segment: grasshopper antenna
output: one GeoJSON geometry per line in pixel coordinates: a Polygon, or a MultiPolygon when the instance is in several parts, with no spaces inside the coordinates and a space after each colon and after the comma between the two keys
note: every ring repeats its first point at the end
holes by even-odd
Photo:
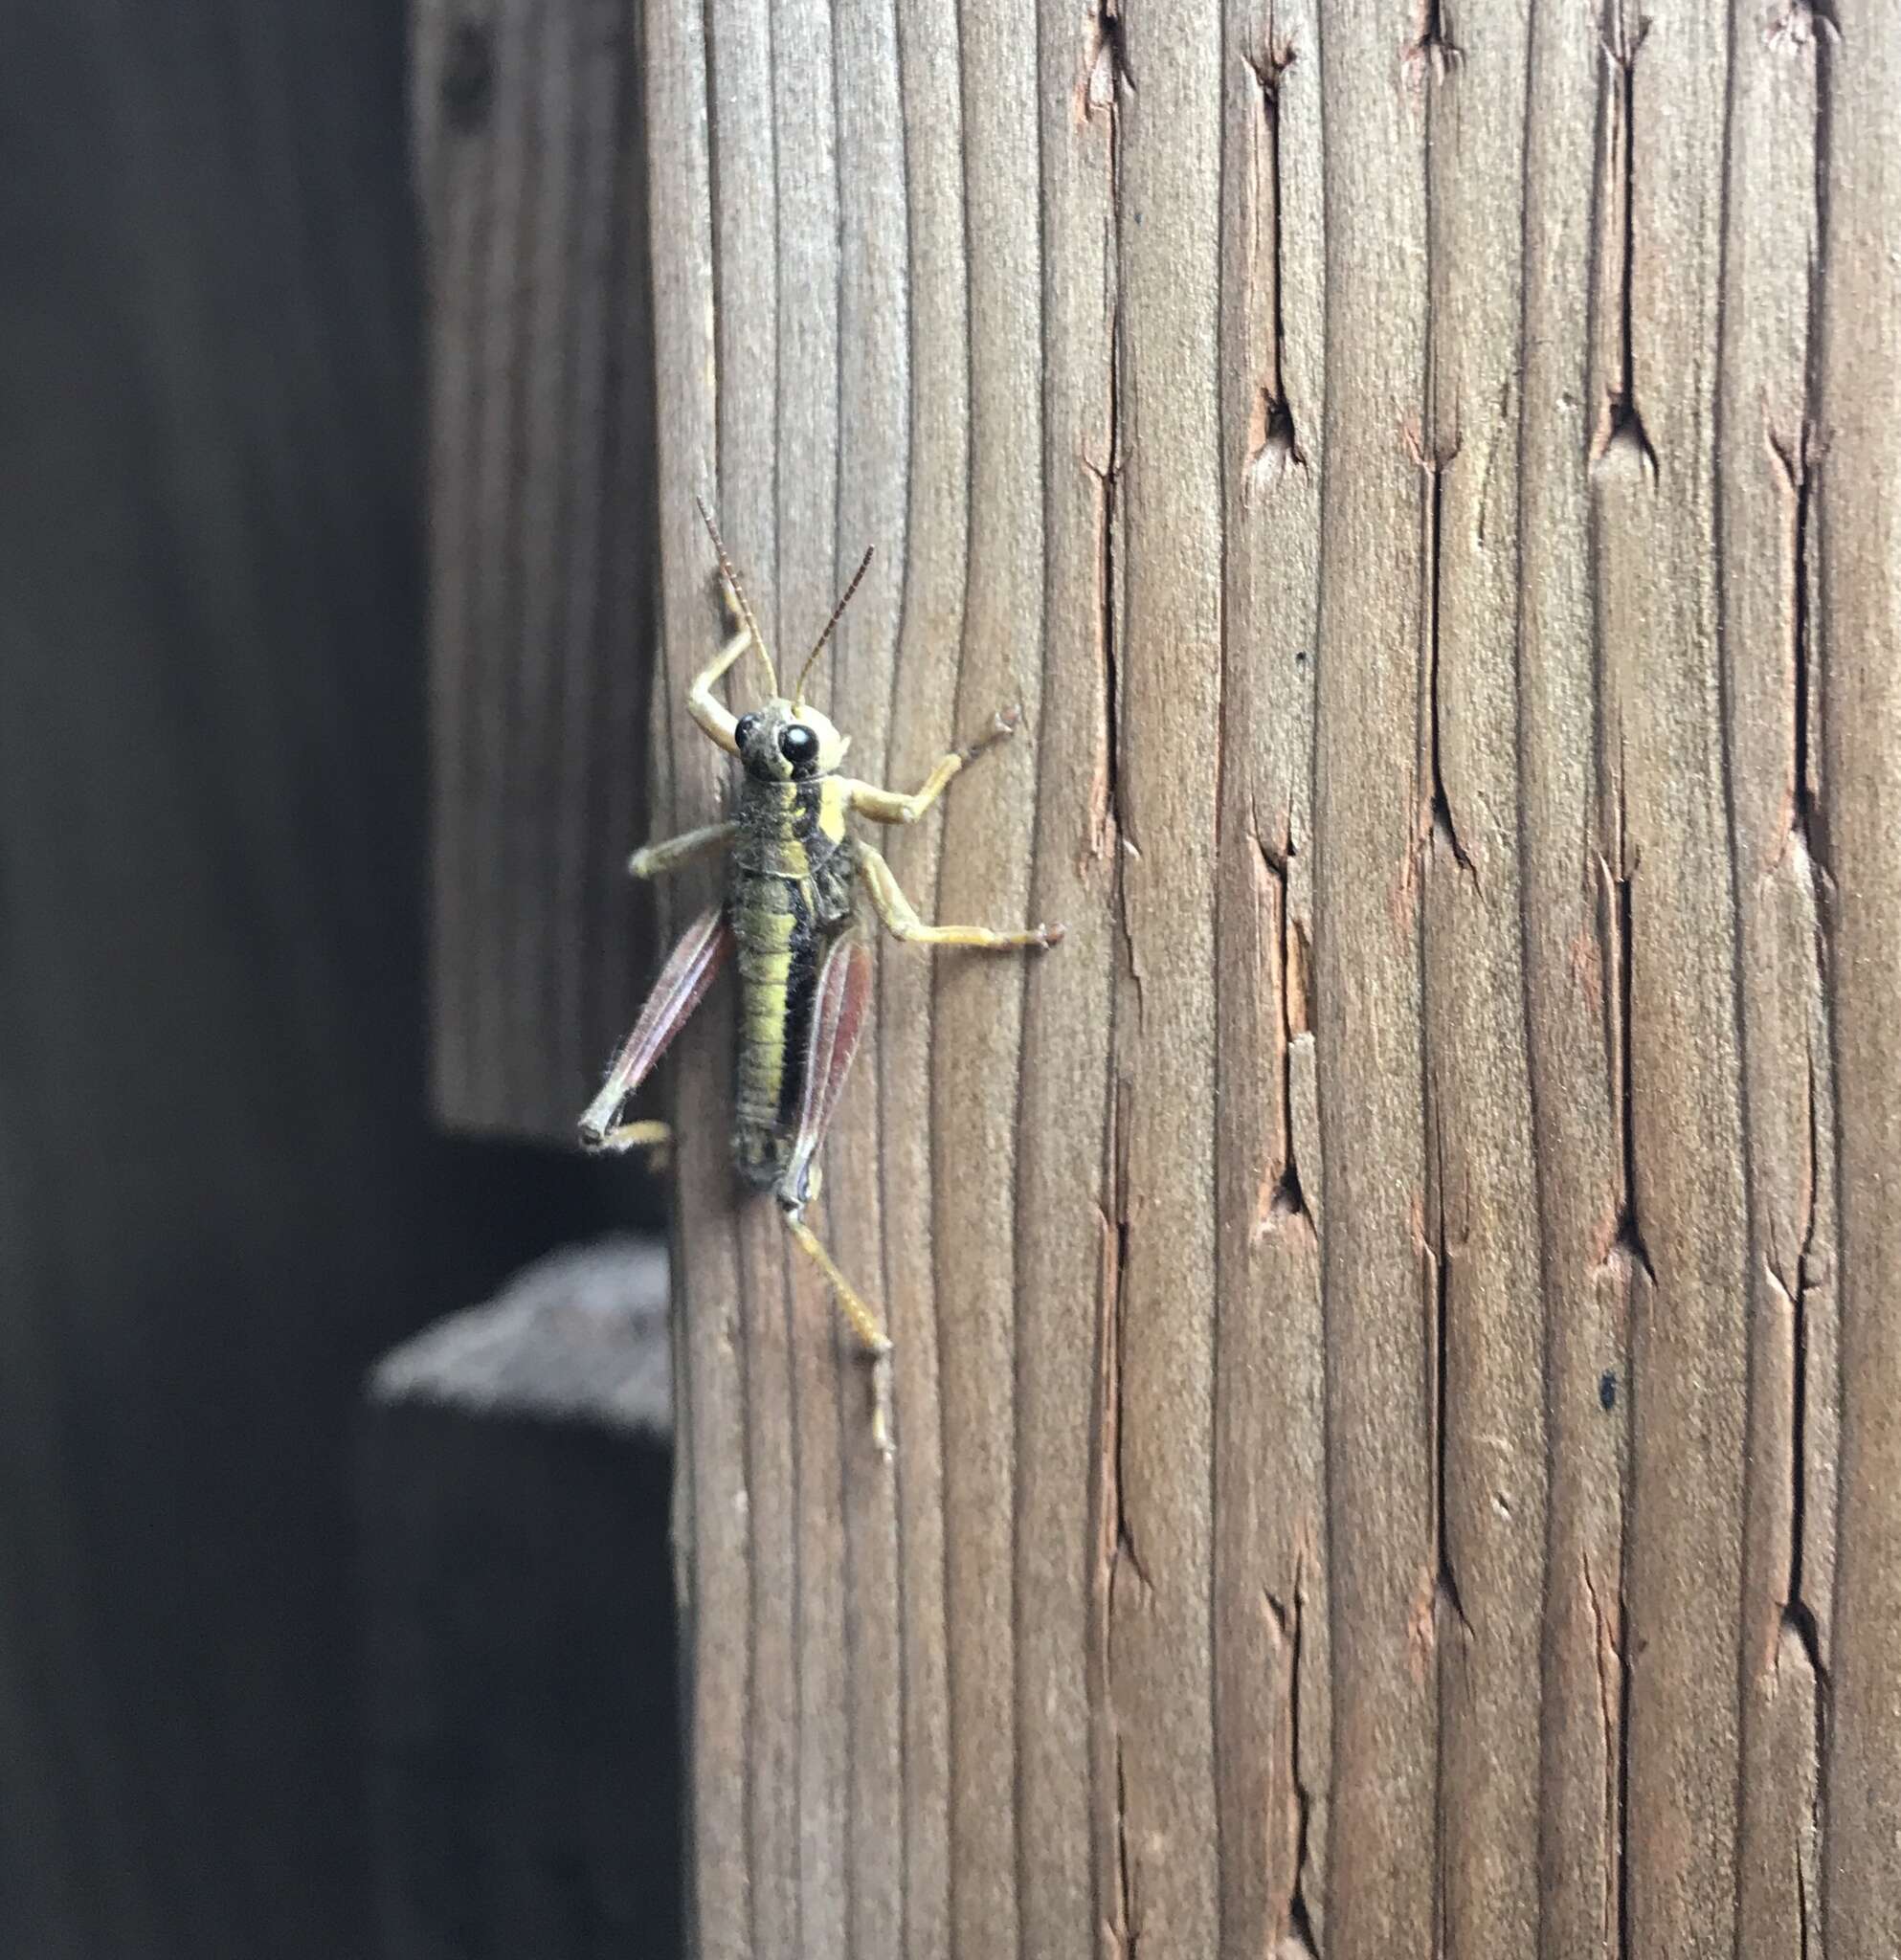
{"type": "Polygon", "coordinates": [[[801,669],[794,699],[794,710],[803,705],[805,682],[844,611],[859,587],[872,560],[874,547],[868,547],[857,569],[837,604],[826,625],[801,669]]]}
{"type": "Polygon", "coordinates": [[[695,503],[714,546],[722,573],[745,621],[753,645],[767,669],[772,696],[779,696],[779,686],[774,664],[712,516],[704,501],[696,493],[695,503]]]}

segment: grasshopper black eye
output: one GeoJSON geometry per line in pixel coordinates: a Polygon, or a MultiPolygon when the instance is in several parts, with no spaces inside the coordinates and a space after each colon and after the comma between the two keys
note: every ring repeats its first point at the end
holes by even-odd
{"type": "Polygon", "coordinates": [[[734,736],[736,746],[743,750],[749,744],[757,724],[756,715],[749,713],[740,718],[735,727],[734,736]]]}
{"type": "Polygon", "coordinates": [[[819,746],[818,738],[813,729],[803,724],[794,723],[783,727],[779,737],[780,751],[795,772],[808,769],[816,762],[819,746]]]}

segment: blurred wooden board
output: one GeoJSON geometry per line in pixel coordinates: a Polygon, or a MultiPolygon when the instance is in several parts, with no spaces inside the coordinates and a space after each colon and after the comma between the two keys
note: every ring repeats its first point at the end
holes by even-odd
{"type": "Polygon", "coordinates": [[[364,1370],[394,1342],[560,1236],[600,1228],[629,1177],[589,1178],[551,1153],[445,1144],[428,1125],[424,1069],[425,694],[421,641],[419,322],[400,11],[373,0],[313,8],[279,0],[172,8],[59,0],[9,8],[0,36],[0,368],[9,485],[0,514],[0,1952],[30,1960],[339,1960],[369,1951],[370,1919],[347,1448],[364,1370]]]}
{"type": "Polygon", "coordinates": [[[680,1786],[676,1636],[667,1539],[671,1461],[666,1255],[653,1242],[613,1238],[548,1258],[521,1276],[492,1303],[451,1317],[385,1358],[371,1382],[359,1459],[375,1862],[385,1960],[514,1954],[555,1960],[681,1952],[680,1786]]]}
{"type": "Polygon", "coordinates": [[[651,961],[651,908],[638,903],[622,869],[646,817],[645,717],[655,633],[653,413],[639,59],[633,0],[418,0],[414,11],[413,119],[423,222],[428,325],[427,527],[434,853],[430,905],[434,1106],[453,1129],[571,1142],[575,1120],[631,1017],[651,961]]]}

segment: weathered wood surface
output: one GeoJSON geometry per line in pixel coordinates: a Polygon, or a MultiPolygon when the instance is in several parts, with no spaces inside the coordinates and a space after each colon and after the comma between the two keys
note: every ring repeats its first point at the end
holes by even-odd
{"type": "Polygon", "coordinates": [[[931,9],[652,0],[643,23],[658,392],[662,688],[653,710],[657,829],[686,828],[719,807],[719,760],[677,708],[717,629],[691,493],[715,501],[770,633],[799,647],[868,541],[881,550],[820,691],[864,774],[906,786],[1000,701],[1023,700],[1027,733],[891,852],[906,889],[938,917],[1067,921],[1068,942],[1030,967],[883,951],[878,1021],[827,1160],[830,1239],[887,1309],[897,1340],[896,1463],[875,1459],[827,1303],[726,1169],[727,1014],[718,998],[680,1052],[680,1568],[689,1659],[693,1917],[704,1955],[1469,1955],[1888,1953],[1901,1941],[1901,1468],[1896,985],[1901,941],[1901,490],[1893,233],[1901,218],[1901,24],[1874,5],[1225,5],[931,9]]]}
{"type": "Polygon", "coordinates": [[[651,931],[651,909],[631,903],[619,869],[646,799],[638,724],[651,676],[653,561],[652,377],[633,0],[417,0],[413,14],[413,122],[429,299],[428,552],[434,865],[431,913],[432,1095],[436,1115],[452,1128],[566,1141],[620,1029],[626,982],[651,931]]]}
{"type": "Polygon", "coordinates": [[[616,1237],[554,1255],[519,1276],[495,1301],[446,1319],[386,1357],[374,1373],[361,1438],[358,1485],[364,1560],[371,1825],[383,1960],[532,1955],[538,1960],[591,1960],[604,1954],[667,1957],[680,1952],[678,1677],[667,1542],[671,1420],[665,1251],[658,1243],[616,1237]]]}

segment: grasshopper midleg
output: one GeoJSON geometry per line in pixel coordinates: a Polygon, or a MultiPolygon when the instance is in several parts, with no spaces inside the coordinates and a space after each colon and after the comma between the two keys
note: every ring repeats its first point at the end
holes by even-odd
{"type": "Polygon", "coordinates": [[[953,946],[989,949],[1043,948],[1060,941],[1062,929],[1040,926],[1025,930],[999,930],[979,926],[928,924],[919,917],[882,853],[862,839],[854,839],[853,847],[869,899],[884,927],[899,941],[928,946],[953,946]]]}
{"type": "Polygon", "coordinates": [[[673,871],[700,857],[729,846],[738,834],[739,826],[732,820],[709,825],[636,851],[629,859],[628,870],[635,878],[647,879],[673,871]]]}

